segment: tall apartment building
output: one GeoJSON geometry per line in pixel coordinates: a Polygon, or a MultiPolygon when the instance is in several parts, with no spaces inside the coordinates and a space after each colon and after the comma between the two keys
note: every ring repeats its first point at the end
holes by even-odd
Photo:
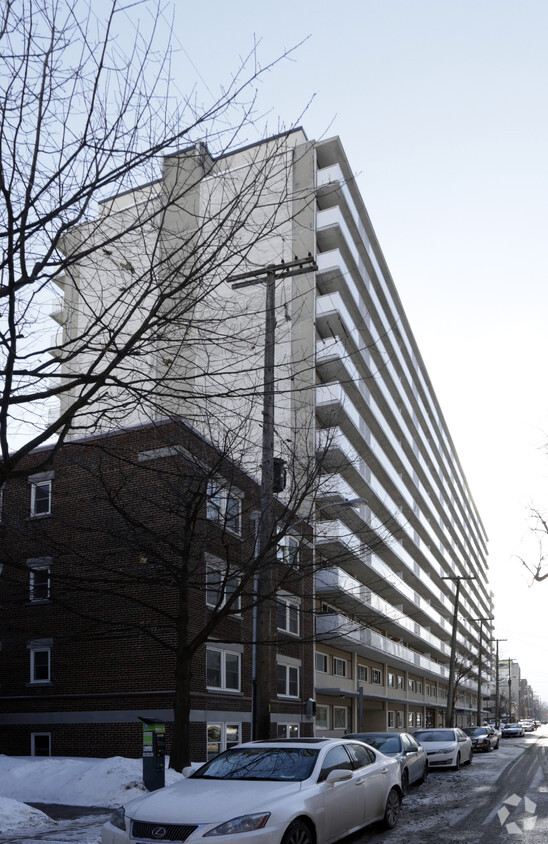
{"type": "MultiPolygon", "coordinates": [[[[488,584],[486,535],[434,390],[340,140],[309,141],[301,128],[215,158],[201,144],[166,158],[161,180],[105,202],[88,236],[157,204],[164,226],[158,238],[167,266],[183,241],[188,255],[175,270],[192,278],[215,280],[206,296],[195,296],[183,322],[175,320],[168,335],[150,336],[134,371],[154,385],[155,401],[123,404],[123,386],[101,398],[104,419],[131,425],[161,411],[182,416],[210,436],[233,437],[234,456],[254,477],[260,478],[265,296],[263,284],[237,289],[232,282],[243,273],[312,256],[318,269],[294,276],[280,271],[275,296],[276,340],[276,454],[286,460],[293,480],[306,470],[317,453],[323,476],[316,495],[315,548],[319,569],[316,582],[315,657],[316,733],[322,735],[360,729],[400,729],[442,723],[446,706],[453,620],[456,608],[456,715],[459,725],[476,722],[478,688],[491,672],[488,628],[494,611],[488,584]],[[481,677],[477,669],[480,647],[483,652],[481,677]],[[215,260],[199,262],[209,249],[215,260]],[[455,608],[458,581],[461,598],[455,608]]],[[[65,339],[86,321],[115,286],[137,292],[153,251],[149,229],[103,257],[101,266],[75,268],[62,284],[66,304],[57,310],[65,339]]],[[[86,368],[85,354],[70,363],[86,368]]],[[[127,362],[121,381],[132,381],[127,362]]],[[[136,325],[147,301],[132,316],[136,325]]]]}

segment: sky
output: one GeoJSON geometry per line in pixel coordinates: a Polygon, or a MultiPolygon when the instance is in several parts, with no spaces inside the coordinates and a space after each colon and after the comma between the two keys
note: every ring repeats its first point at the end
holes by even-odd
{"type": "MultiPolygon", "coordinates": [[[[502,658],[516,659],[535,692],[548,702],[548,631],[544,622],[548,582],[533,584],[519,557],[535,562],[539,554],[538,538],[531,533],[530,506],[543,510],[548,500],[548,397],[545,387],[545,327],[548,305],[544,246],[548,209],[546,153],[548,146],[548,4],[543,0],[343,0],[336,4],[312,0],[234,0],[229,4],[213,0],[208,5],[177,2],[172,26],[175,92],[207,97],[227,83],[256,43],[259,62],[264,66],[295,45],[299,47],[262,77],[257,86],[258,134],[301,123],[310,139],[340,135],[429,373],[489,539],[490,586],[495,596],[495,631],[502,658]]],[[[146,17],[138,3],[127,1],[128,24],[146,17]]],[[[257,140],[250,129],[248,142],[257,140]]]]}

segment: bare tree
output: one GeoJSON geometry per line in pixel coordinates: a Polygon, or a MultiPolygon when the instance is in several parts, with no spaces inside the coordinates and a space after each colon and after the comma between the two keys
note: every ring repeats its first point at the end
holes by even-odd
{"type": "MultiPolygon", "coordinates": [[[[137,410],[155,417],[192,388],[200,342],[199,309],[208,298],[207,332],[210,343],[217,333],[219,345],[232,341],[223,308],[215,325],[213,296],[228,274],[253,255],[260,262],[260,249],[287,220],[280,202],[291,191],[282,145],[270,144],[268,158],[249,155],[245,176],[225,181],[223,191],[197,197],[197,189],[226,150],[257,135],[254,81],[273,65],[261,68],[254,49],[213,101],[202,104],[195,91],[173,97],[171,45],[165,41],[164,5],[154,0],[140,0],[128,11],[119,0],[111,0],[106,17],[99,19],[90,0],[6,0],[0,19],[0,37],[4,66],[0,87],[0,244],[0,372],[3,378],[0,405],[0,482],[17,472],[21,459],[40,444],[53,442],[48,460],[69,436],[87,434],[129,418],[137,410]],[[48,309],[63,326],[56,337],[49,339],[48,309]],[[64,298],[51,309],[52,290],[61,290],[64,298]],[[174,154],[183,147],[188,151],[184,157],[174,154]]],[[[221,365],[211,373],[211,359],[201,359],[201,370],[217,380],[217,398],[227,394],[221,365]]],[[[251,391],[255,385],[247,381],[241,392],[251,391]]]]}
{"type": "Polygon", "coordinates": [[[520,556],[517,557],[532,577],[534,581],[541,582],[548,578],[547,561],[547,557],[544,551],[543,539],[545,542],[548,535],[548,520],[543,512],[537,508],[530,506],[529,513],[532,525],[531,530],[538,540],[538,554],[537,559],[531,561],[520,556]]]}

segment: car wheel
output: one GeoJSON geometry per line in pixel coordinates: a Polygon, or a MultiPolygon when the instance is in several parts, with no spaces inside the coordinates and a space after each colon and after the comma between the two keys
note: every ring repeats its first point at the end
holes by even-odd
{"type": "Polygon", "coordinates": [[[495,745],[494,746],[494,750],[500,749],[499,748],[499,739],[497,739],[497,741],[495,745]]]}
{"type": "Polygon", "coordinates": [[[453,767],[457,771],[461,770],[460,769],[461,762],[460,753],[458,753],[456,759],[456,761],[453,767]]]}
{"type": "Polygon", "coordinates": [[[392,788],[389,793],[387,799],[383,822],[385,829],[391,829],[396,826],[400,813],[402,798],[400,791],[396,788],[392,788]]]}
{"type": "Polygon", "coordinates": [[[474,751],[470,750],[470,754],[466,764],[469,765],[473,764],[472,763],[473,757],[473,752],[474,751]]]}
{"type": "Polygon", "coordinates": [[[409,791],[409,774],[407,769],[404,769],[401,779],[401,783],[403,796],[407,795],[409,791]]]}
{"type": "Polygon", "coordinates": [[[423,784],[426,782],[428,775],[429,771],[428,762],[426,761],[423,769],[423,773],[421,777],[418,782],[420,783],[418,784],[423,784]]]}
{"type": "Polygon", "coordinates": [[[282,844],[313,844],[314,840],[314,837],[309,827],[305,822],[297,820],[291,823],[284,835],[282,840],[282,844]]]}

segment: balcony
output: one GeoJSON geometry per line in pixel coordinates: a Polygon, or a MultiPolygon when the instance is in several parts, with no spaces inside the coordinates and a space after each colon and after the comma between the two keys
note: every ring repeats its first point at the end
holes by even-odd
{"type": "Polygon", "coordinates": [[[361,626],[344,615],[336,613],[330,613],[316,616],[316,638],[321,641],[328,642],[344,650],[385,663],[395,667],[400,666],[405,670],[430,674],[439,679],[446,679],[448,675],[447,666],[439,664],[425,656],[368,628],[361,626]]]}

